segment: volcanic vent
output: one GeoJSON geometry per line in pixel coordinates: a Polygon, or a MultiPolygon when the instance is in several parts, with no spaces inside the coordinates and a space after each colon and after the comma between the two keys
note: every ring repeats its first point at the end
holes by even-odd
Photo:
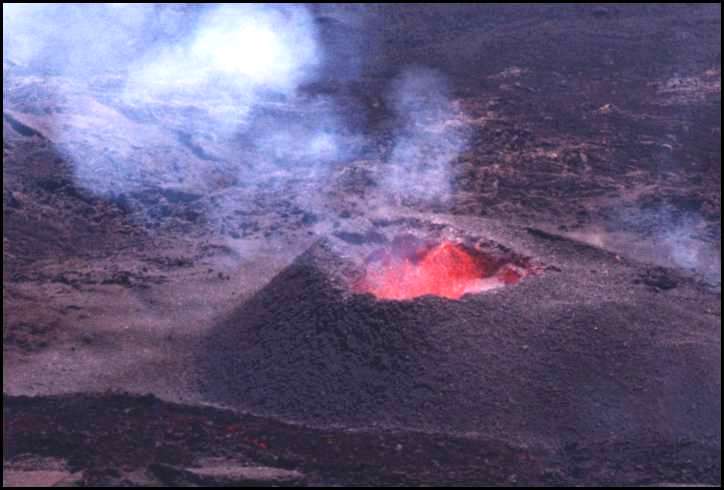
{"type": "MultiPolygon", "coordinates": [[[[508,440],[551,442],[618,440],[637,444],[644,438],[711,440],[716,446],[720,437],[720,372],[709,369],[720,358],[720,345],[713,341],[693,342],[681,336],[681,325],[688,325],[705,335],[719,331],[720,324],[692,314],[674,301],[661,301],[661,293],[635,281],[642,271],[639,265],[625,263],[605,251],[565,239],[551,240],[545,234],[520,233],[518,244],[551,264],[545,273],[537,273],[534,261],[496,243],[462,239],[448,241],[426,231],[424,239],[402,238],[352,244],[331,238],[319,241],[212,329],[199,358],[206,399],[262,414],[280,416],[315,425],[367,426],[374,424],[439,431],[475,431],[508,440]],[[461,284],[447,290],[428,278],[427,267],[460,280],[461,284]],[[527,275],[512,286],[467,295],[472,283],[480,292],[480,284],[515,282],[519,274],[527,275]]],[[[690,295],[696,286],[678,277],[676,290],[690,295]]]]}
{"type": "Polygon", "coordinates": [[[454,241],[426,242],[409,235],[396,238],[388,248],[377,250],[367,258],[364,278],[356,284],[356,290],[360,292],[368,292],[380,299],[401,300],[410,299],[426,295],[434,295],[456,300],[468,293],[477,293],[503,286],[517,283],[527,272],[525,268],[512,262],[486,254],[477,249],[454,241]]]}
{"type": "MultiPolygon", "coordinates": [[[[459,403],[449,390],[459,381],[458,366],[449,365],[448,349],[466,349],[464,336],[448,338],[461,317],[473,322],[477,311],[486,311],[468,303],[470,298],[482,295],[466,295],[517,282],[527,272],[527,260],[501,248],[485,253],[473,242],[440,240],[430,241],[404,236],[390,240],[384,248],[349,247],[334,240],[320,240],[220,325],[210,339],[202,362],[207,370],[209,398],[261,412],[329,421],[380,421],[390,416],[408,423],[424,422],[417,413],[428,405],[438,405],[429,415],[440,421],[448,416],[440,414],[459,403]],[[444,402],[438,398],[444,391],[451,394],[444,402]],[[360,261],[352,260],[351,253],[363,257],[360,261]]],[[[492,320],[498,314],[489,311],[492,320]]]]}

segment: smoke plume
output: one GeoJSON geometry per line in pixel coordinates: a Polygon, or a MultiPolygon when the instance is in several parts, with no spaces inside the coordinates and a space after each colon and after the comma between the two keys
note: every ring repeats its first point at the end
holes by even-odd
{"type": "Polygon", "coordinates": [[[411,199],[426,202],[445,202],[451,198],[452,162],[465,148],[467,141],[466,130],[455,122],[458,115],[451,101],[447,81],[443,75],[430,69],[417,67],[407,69],[394,81],[388,96],[389,105],[394,108],[399,126],[398,134],[387,162],[389,168],[382,183],[383,189],[393,195],[401,202],[411,199]]]}
{"type": "MultiPolygon", "coordinates": [[[[307,7],[296,5],[224,5],[218,6],[109,4],[75,5],[12,4],[4,7],[4,62],[13,84],[12,73],[43,75],[34,86],[45,115],[41,127],[59,154],[73,165],[75,183],[93,193],[113,199],[142,194],[151,188],[179,190],[205,196],[234,183],[295,199],[305,212],[325,213],[324,191],[331,173],[359,157],[366,149],[381,147],[366,130],[364,102],[340,104],[333,91],[308,91],[304,87],[343,80],[349,82],[362,75],[363,20],[354,21],[355,11],[345,9],[337,20],[334,8],[323,8],[323,16],[314,16],[307,7]]],[[[402,67],[386,93],[386,107],[391,108],[395,119],[376,185],[397,203],[445,203],[451,198],[452,164],[468,141],[443,74],[423,67],[402,67]]],[[[217,221],[254,203],[226,193],[214,197],[207,207],[210,221],[217,221]]],[[[158,204],[144,195],[132,205],[158,204]]],[[[140,215],[148,215],[149,209],[137,209],[140,215]]]]}

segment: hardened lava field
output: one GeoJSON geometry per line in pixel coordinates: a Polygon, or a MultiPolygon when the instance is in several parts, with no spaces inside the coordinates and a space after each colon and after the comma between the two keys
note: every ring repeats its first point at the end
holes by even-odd
{"type": "Polygon", "coordinates": [[[3,12],[3,485],[169,486],[246,485],[544,485],[557,486],[721,484],[721,6],[716,4],[567,4],[458,4],[405,6],[388,4],[5,4],[3,12]]]}

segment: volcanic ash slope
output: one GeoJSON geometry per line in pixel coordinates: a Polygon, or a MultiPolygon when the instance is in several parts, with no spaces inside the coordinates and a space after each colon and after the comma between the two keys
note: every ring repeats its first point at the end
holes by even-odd
{"type": "Polygon", "coordinates": [[[208,399],[259,413],[276,415],[306,423],[356,426],[376,424],[441,431],[469,431],[507,439],[558,443],[585,438],[616,440],[690,440],[720,445],[721,384],[720,317],[710,314],[719,296],[675,275],[677,287],[661,290],[651,286],[646,266],[620,261],[613,255],[576,242],[529,237],[531,247],[557,266],[508,288],[463,297],[460,301],[428,296],[408,301],[380,301],[369,295],[353,294],[345,274],[352,266],[335,253],[330,241],[319,241],[214,329],[200,357],[208,399]]]}

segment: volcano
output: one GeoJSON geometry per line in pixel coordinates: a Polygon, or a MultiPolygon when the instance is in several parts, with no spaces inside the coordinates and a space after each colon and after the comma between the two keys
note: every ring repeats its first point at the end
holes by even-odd
{"type": "Polygon", "coordinates": [[[721,484],[721,8],[713,4],[671,5],[427,5],[333,4],[239,6],[176,4],[4,5],[3,103],[3,485],[159,486],[248,485],[543,485],[560,486],[721,484]]]}
{"type": "Polygon", "coordinates": [[[544,273],[531,275],[515,285],[451,299],[437,294],[396,301],[354,288],[361,273],[346,245],[327,238],[316,243],[213,330],[202,356],[206,394],[212,400],[260,413],[268,413],[307,423],[371,424],[439,431],[471,431],[518,443],[614,440],[636,445],[638,440],[682,438],[701,441],[719,441],[719,374],[706,368],[718,355],[716,344],[683,339],[679,326],[696,324],[696,331],[715,331],[719,326],[680,305],[659,300],[661,294],[684,295],[700,286],[678,277],[673,291],[654,288],[641,264],[624,263],[614,255],[577,242],[551,238],[533,229],[527,236],[529,250],[534,250],[549,261],[544,273]]]}

